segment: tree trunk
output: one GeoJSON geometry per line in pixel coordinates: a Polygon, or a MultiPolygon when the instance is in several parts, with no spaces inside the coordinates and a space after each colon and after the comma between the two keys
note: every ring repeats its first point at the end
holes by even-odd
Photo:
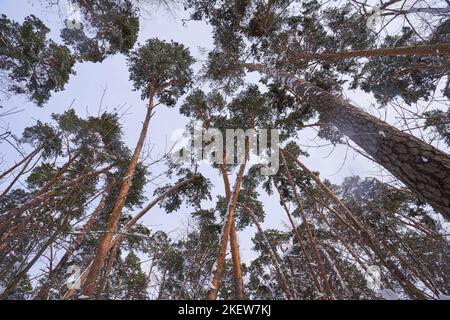
{"type": "Polygon", "coordinates": [[[319,60],[340,60],[352,58],[371,57],[400,56],[419,56],[442,55],[446,55],[450,54],[450,45],[445,43],[439,43],[441,44],[429,45],[420,45],[405,47],[384,48],[367,50],[362,50],[338,52],[311,53],[303,52],[292,52],[292,56],[298,59],[319,60]]]}
{"type": "Polygon", "coordinates": [[[274,185],[279,195],[281,204],[288,217],[288,219],[295,237],[300,248],[304,255],[307,262],[308,269],[310,274],[318,293],[320,294],[322,293],[322,289],[318,280],[317,275],[315,271],[312,267],[312,261],[307,251],[297,227],[287,206],[283,196],[277,184],[279,182],[274,178],[274,185]]]}
{"type": "Polygon", "coordinates": [[[234,218],[230,226],[230,248],[232,257],[233,267],[233,272],[235,292],[235,296],[237,300],[241,300],[245,299],[244,289],[244,285],[241,267],[241,263],[239,249],[239,245],[237,237],[235,223],[234,218]]]}
{"type": "MultiPolygon", "coordinates": [[[[399,269],[393,261],[387,257],[387,252],[393,253],[392,249],[382,240],[376,240],[371,230],[363,223],[357,219],[347,207],[334,193],[334,192],[321,182],[320,178],[313,173],[295,157],[288,152],[283,150],[282,153],[288,155],[297,164],[311,177],[315,180],[322,189],[324,191],[333,199],[334,199],[343,210],[346,216],[351,220],[355,227],[353,227],[345,221],[337,213],[324,203],[319,201],[305,190],[309,197],[320,203],[336,214],[339,222],[344,224],[364,243],[370,248],[380,260],[383,265],[389,270],[392,275],[409,295],[415,299],[425,299],[428,297],[413,284],[403,272],[403,271],[399,269]],[[379,245],[381,243],[384,248],[379,245]]],[[[339,235],[335,232],[335,236],[339,238],[339,235]]],[[[342,240],[340,241],[347,247],[342,240]]],[[[322,215],[323,218],[326,218],[322,215]]]]}
{"type": "Polygon", "coordinates": [[[96,299],[98,299],[103,293],[106,289],[108,285],[110,274],[116,258],[118,254],[118,251],[120,244],[116,244],[110,251],[109,258],[108,256],[106,267],[102,278],[101,279],[99,288],[96,294],[96,299]]]}
{"type": "Polygon", "coordinates": [[[6,299],[10,293],[14,290],[19,283],[22,278],[25,277],[28,272],[47,249],[56,239],[60,235],[62,230],[69,221],[69,216],[66,216],[50,238],[49,238],[39,250],[30,262],[17,274],[7,286],[4,292],[0,296],[0,300],[6,299]]]}
{"type": "Polygon", "coordinates": [[[384,12],[379,15],[384,16],[390,16],[405,15],[413,13],[424,13],[432,15],[448,15],[450,12],[450,4],[449,6],[438,8],[440,7],[434,8],[412,8],[405,10],[401,10],[391,9],[390,12],[384,12]]]}
{"type": "Polygon", "coordinates": [[[411,135],[405,133],[352,105],[346,101],[333,95],[309,82],[301,80],[289,74],[267,66],[256,64],[243,65],[251,70],[258,71],[276,79],[307,101],[327,121],[336,127],[352,140],[394,176],[405,184],[412,191],[432,206],[437,211],[443,214],[446,219],[450,219],[450,159],[449,155],[411,135]]]}
{"type": "Polygon", "coordinates": [[[19,173],[15,176],[13,180],[8,186],[0,195],[0,201],[5,197],[12,188],[18,180],[24,173],[31,161],[32,161],[33,157],[29,157],[29,158],[25,163],[19,173]]]}
{"type": "MultiPolygon", "coordinates": [[[[108,172],[114,165],[109,166],[104,168],[85,175],[80,177],[76,179],[71,180],[63,184],[54,190],[48,193],[33,197],[30,201],[18,208],[11,210],[12,217],[18,217],[22,213],[29,209],[33,208],[39,205],[39,203],[46,203],[50,201],[55,195],[58,192],[62,189],[72,187],[77,185],[81,183],[85,180],[93,177],[100,174],[108,172]]],[[[8,232],[1,236],[0,249],[1,253],[13,239],[15,234],[16,233],[24,229],[33,216],[36,212],[31,213],[21,222],[13,228],[11,228],[8,232]]]]}
{"type": "Polygon", "coordinates": [[[74,156],[67,161],[61,169],[59,169],[57,173],[44,185],[41,190],[34,195],[33,198],[19,208],[15,208],[4,214],[5,220],[0,223],[0,232],[3,233],[6,231],[6,227],[9,222],[17,219],[18,215],[34,206],[37,202],[38,203],[43,200],[43,195],[48,192],[51,188],[58,180],[61,175],[67,171],[72,163],[80,156],[80,152],[77,152],[74,156]],[[10,214],[10,217],[7,217],[8,213],[10,214]]]}
{"type": "Polygon", "coordinates": [[[147,133],[149,122],[152,116],[154,104],[154,90],[150,94],[149,105],[147,109],[147,113],[143,125],[138,142],[135,149],[122,184],[116,201],[113,209],[107,223],[106,231],[101,238],[96,255],[96,256],[86,280],[84,288],[84,294],[91,297],[95,295],[96,289],[96,283],[98,279],[101,268],[103,268],[106,256],[108,252],[109,245],[113,237],[113,233],[117,230],[122,212],[123,207],[124,207],[127,195],[132,185],[132,181],[145,140],[147,133]]]}

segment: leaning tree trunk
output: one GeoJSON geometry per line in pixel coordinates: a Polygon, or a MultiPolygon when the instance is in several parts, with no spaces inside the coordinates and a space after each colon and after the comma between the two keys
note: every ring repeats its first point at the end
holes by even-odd
{"type": "Polygon", "coordinates": [[[300,59],[323,60],[340,60],[352,58],[371,57],[400,56],[421,56],[442,55],[446,55],[450,54],[450,44],[440,43],[441,44],[429,45],[420,45],[404,47],[382,48],[378,49],[360,50],[353,51],[333,52],[314,53],[302,52],[295,52],[291,53],[293,57],[300,59]]]}
{"type": "Polygon", "coordinates": [[[27,170],[28,166],[33,159],[33,157],[29,157],[29,158],[25,163],[19,173],[15,176],[13,180],[3,191],[0,195],[0,201],[6,196],[16,183],[19,179],[25,172],[27,170]]]}
{"type": "Polygon", "coordinates": [[[276,79],[304,99],[327,121],[336,127],[351,139],[375,160],[416,194],[431,205],[435,210],[443,214],[446,219],[450,219],[450,159],[449,155],[411,135],[407,134],[354,106],[348,102],[318,87],[307,81],[301,80],[291,74],[280,71],[274,68],[258,64],[247,64],[242,65],[252,71],[258,71],[276,79]]]}
{"type": "Polygon", "coordinates": [[[317,264],[319,269],[319,272],[322,278],[324,288],[326,292],[328,299],[331,300],[333,299],[333,293],[329,284],[327,273],[326,271],[318,249],[317,244],[304,211],[302,202],[301,201],[299,193],[297,191],[297,186],[295,185],[289,169],[285,158],[283,152],[281,152],[281,156],[283,163],[285,171],[287,177],[290,185],[293,190],[298,210],[302,219],[302,221],[305,226],[307,237],[311,246],[317,264]]]}
{"type": "MultiPolygon", "coordinates": [[[[109,165],[109,166],[94,172],[86,174],[80,177],[69,181],[61,185],[45,194],[39,196],[35,196],[29,201],[20,207],[12,209],[10,212],[13,218],[17,218],[21,214],[27,210],[37,207],[41,204],[48,204],[53,199],[56,194],[62,190],[77,186],[79,185],[88,179],[107,172],[116,165],[109,165]]],[[[17,233],[24,230],[29,222],[34,216],[38,211],[36,210],[31,213],[15,226],[11,226],[8,231],[4,231],[4,233],[0,237],[0,253],[2,253],[9,244],[14,238],[17,233]]]]}
{"type": "Polygon", "coordinates": [[[290,212],[288,206],[287,208],[286,202],[280,189],[278,186],[278,180],[274,179],[273,183],[279,195],[281,205],[285,212],[287,216],[292,229],[292,231],[297,241],[297,243],[305,257],[307,264],[308,270],[316,288],[318,293],[322,293],[322,288],[319,282],[318,277],[315,271],[312,266],[312,260],[308,253],[304,244],[301,236],[290,212]]]}
{"type": "Polygon", "coordinates": [[[144,143],[147,133],[149,123],[152,116],[154,104],[153,98],[156,91],[152,90],[150,94],[149,104],[147,108],[147,112],[140,135],[139,139],[128,167],[117,198],[110,216],[108,220],[106,230],[100,240],[95,259],[88,275],[83,289],[85,294],[88,296],[94,296],[96,289],[96,283],[98,279],[101,268],[103,268],[110,243],[113,237],[114,232],[117,230],[122,213],[122,210],[125,204],[127,195],[132,185],[132,181],[144,143]]]}

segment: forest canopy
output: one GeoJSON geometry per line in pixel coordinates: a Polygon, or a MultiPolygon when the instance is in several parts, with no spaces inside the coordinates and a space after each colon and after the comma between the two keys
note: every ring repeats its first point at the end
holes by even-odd
{"type": "Polygon", "coordinates": [[[450,1],[435,1],[207,0],[29,0],[23,10],[4,2],[0,21],[0,300],[61,300],[80,299],[143,300],[333,300],[401,299],[430,300],[450,299],[450,1]]]}

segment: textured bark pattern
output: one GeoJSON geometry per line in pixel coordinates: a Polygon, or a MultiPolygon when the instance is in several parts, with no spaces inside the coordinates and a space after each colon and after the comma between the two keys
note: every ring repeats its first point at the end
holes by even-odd
{"type": "Polygon", "coordinates": [[[278,80],[304,99],[318,111],[324,119],[335,126],[351,139],[393,175],[401,181],[420,197],[427,202],[448,219],[450,218],[450,159],[449,155],[418,139],[411,135],[405,133],[352,105],[346,101],[331,94],[309,82],[301,80],[294,76],[263,65],[248,64],[244,65],[251,70],[259,71],[278,80]]]}

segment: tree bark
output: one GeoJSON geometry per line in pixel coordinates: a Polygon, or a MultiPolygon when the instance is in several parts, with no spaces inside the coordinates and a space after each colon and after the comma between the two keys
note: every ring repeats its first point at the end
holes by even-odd
{"type": "Polygon", "coordinates": [[[394,176],[405,184],[409,189],[431,205],[437,211],[443,214],[446,219],[450,219],[450,159],[449,155],[409,134],[405,133],[352,105],[348,102],[331,94],[307,81],[303,81],[292,75],[267,66],[256,64],[244,64],[249,70],[258,71],[281,82],[309,103],[327,121],[336,127],[353,141],[394,176]]]}
{"type": "Polygon", "coordinates": [[[102,236],[97,251],[96,256],[86,280],[83,290],[85,295],[92,297],[95,295],[96,289],[96,283],[98,279],[101,268],[104,266],[106,256],[109,250],[109,245],[113,237],[114,232],[117,230],[124,205],[125,205],[127,195],[132,185],[132,181],[145,140],[147,133],[149,123],[152,116],[154,104],[154,92],[153,88],[150,94],[149,104],[139,139],[130,162],[128,166],[126,174],[113,209],[107,223],[106,231],[102,236]]]}
{"type": "Polygon", "coordinates": [[[405,15],[413,13],[424,13],[432,15],[448,15],[450,12],[450,5],[446,7],[422,8],[412,8],[405,10],[401,10],[392,9],[391,8],[389,12],[384,12],[379,15],[383,16],[390,16],[405,15]]]}

